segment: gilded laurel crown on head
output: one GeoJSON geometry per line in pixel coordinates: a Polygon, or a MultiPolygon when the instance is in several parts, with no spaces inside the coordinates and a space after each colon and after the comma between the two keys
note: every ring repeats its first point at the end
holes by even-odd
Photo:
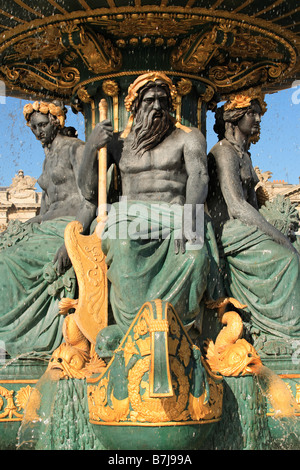
{"type": "Polygon", "coordinates": [[[23,109],[23,113],[28,125],[29,125],[30,118],[33,112],[39,112],[46,115],[49,113],[56,117],[59,121],[61,129],[62,128],[63,128],[65,124],[66,113],[61,107],[56,105],[53,103],[41,102],[35,101],[35,102],[31,104],[31,103],[26,104],[23,109]]]}

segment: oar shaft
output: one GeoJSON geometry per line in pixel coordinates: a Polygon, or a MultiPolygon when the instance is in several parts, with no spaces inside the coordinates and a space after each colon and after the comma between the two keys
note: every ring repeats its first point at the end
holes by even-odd
{"type": "MultiPolygon", "coordinates": [[[[98,221],[102,217],[107,215],[106,207],[107,201],[107,147],[105,146],[99,150],[98,159],[98,221]]],[[[107,119],[108,106],[106,100],[102,99],[99,104],[99,108],[100,122],[107,119]]]]}

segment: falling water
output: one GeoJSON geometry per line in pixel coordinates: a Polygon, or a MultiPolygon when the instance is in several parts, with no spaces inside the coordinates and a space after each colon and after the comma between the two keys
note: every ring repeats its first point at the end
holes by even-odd
{"type": "Polygon", "coordinates": [[[85,380],[79,379],[75,379],[61,380],[61,371],[53,369],[45,372],[32,391],[26,406],[22,423],[19,429],[17,440],[17,449],[22,450],[103,450],[103,446],[98,440],[94,433],[92,425],[89,421],[89,417],[86,384],[85,380]]]}
{"type": "Polygon", "coordinates": [[[294,418],[297,411],[299,412],[299,406],[284,381],[280,377],[267,367],[262,365],[256,365],[252,370],[257,379],[260,388],[262,393],[269,401],[274,411],[274,417],[279,418],[294,418]]]}
{"type": "Polygon", "coordinates": [[[61,371],[59,370],[47,370],[40,379],[31,393],[26,406],[22,422],[18,432],[17,443],[17,449],[26,450],[31,450],[36,448],[36,444],[43,441],[43,436],[47,436],[47,428],[50,424],[56,393],[55,393],[60,379],[61,371]]]}

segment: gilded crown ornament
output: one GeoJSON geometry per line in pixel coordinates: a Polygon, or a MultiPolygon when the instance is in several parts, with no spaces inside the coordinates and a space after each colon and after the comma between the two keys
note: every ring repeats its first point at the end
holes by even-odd
{"type": "Polygon", "coordinates": [[[234,109],[238,109],[250,107],[252,101],[256,100],[259,102],[263,115],[267,109],[267,105],[264,99],[264,95],[261,90],[262,89],[258,88],[251,88],[247,90],[241,91],[239,93],[233,94],[229,97],[229,99],[224,106],[224,111],[229,111],[234,109]]]}
{"type": "Polygon", "coordinates": [[[32,104],[30,103],[25,105],[23,109],[23,113],[28,125],[30,120],[31,115],[35,112],[39,112],[46,115],[49,113],[54,116],[59,120],[60,126],[62,128],[63,128],[65,124],[66,112],[61,107],[54,104],[55,103],[40,102],[36,101],[32,104]]]}

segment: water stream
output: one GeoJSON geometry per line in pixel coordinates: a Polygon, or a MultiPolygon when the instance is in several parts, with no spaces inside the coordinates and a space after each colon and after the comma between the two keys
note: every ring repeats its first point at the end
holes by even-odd
{"type": "Polygon", "coordinates": [[[296,412],[299,412],[299,406],[285,382],[275,373],[267,367],[262,365],[258,365],[251,368],[256,378],[262,394],[268,399],[274,411],[274,416],[278,418],[291,418],[295,417],[296,412]]]}
{"type": "Polygon", "coordinates": [[[17,441],[17,449],[28,450],[36,449],[44,442],[47,448],[45,440],[49,434],[47,430],[51,423],[51,419],[53,412],[54,405],[56,397],[56,393],[59,382],[61,371],[57,370],[47,370],[40,379],[31,393],[26,406],[22,422],[18,432],[17,441]]]}

